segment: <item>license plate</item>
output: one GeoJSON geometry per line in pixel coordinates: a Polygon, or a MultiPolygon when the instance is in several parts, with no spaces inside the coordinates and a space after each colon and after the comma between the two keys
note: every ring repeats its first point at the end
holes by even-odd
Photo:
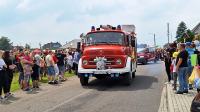
{"type": "Polygon", "coordinates": [[[94,74],[107,74],[107,72],[105,71],[94,71],[94,74]]]}

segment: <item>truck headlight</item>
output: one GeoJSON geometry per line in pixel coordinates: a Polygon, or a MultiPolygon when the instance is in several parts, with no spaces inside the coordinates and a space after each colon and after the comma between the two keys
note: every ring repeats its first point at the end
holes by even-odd
{"type": "Polygon", "coordinates": [[[116,60],[116,64],[121,65],[122,64],[122,60],[121,59],[117,59],[119,60],[116,60]]]}
{"type": "Polygon", "coordinates": [[[140,58],[144,58],[144,56],[139,56],[140,58]]]}
{"type": "Polygon", "coordinates": [[[83,62],[83,65],[87,65],[88,63],[88,61],[87,60],[83,60],[82,64],[83,62]]]}

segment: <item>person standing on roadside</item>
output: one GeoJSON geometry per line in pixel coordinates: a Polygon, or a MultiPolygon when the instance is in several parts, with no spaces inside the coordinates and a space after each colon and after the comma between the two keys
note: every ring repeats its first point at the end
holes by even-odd
{"type": "Polygon", "coordinates": [[[70,52],[68,52],[67,59],[67,71],[70,73],[72,73],[71,70],[72,72],[71,68],[72,70],[73,64],[73,60],[72,53],[70,52]]]}
{"type": "Polygon", "coordinates": [[[42,76],[40,75],[42,75],[40,71],[41,71],[41,69],[40,64],[44,62],[41,61],[45,61],[41,58],[40,53],[41,52],[36,52],[36,53],[34,57],[35,62],[36,60],[35,64],[37,64],[39,68],[38,69],[38,75],[39,73],[42,80],[42,76]]]}
{"type": "Polygon", "coordinates": [[[56,80],[59,80],[59,69],[57,64],[58,60],[56,56],[57,52],[57,49],[55,53],[52,53],[52,57],[54,62],[54,67],[55,73],[54,84],[58,84],[58,81],[56,80]]]}
{"type": "Polygon", "coordinates": [[[5,62],[5,60],[4,62],[2,55],[3,57],[3,52],[4,51],[0,50],[0,101],[1,103],[4,99],[2,96],[2,90],[4,90],[4,92],[5,95],[9,92],[5,91],[8,89],[6,89],[7,83],[7,76],[5,72],[5,68],[7,68],[7,66],[5,62]]]}
{"type": "Polygon", "coordinates": [[[40,60],[40,80],[43,80],[43,77],[46,76],[46,68],[45,70],[46,66],[45,68],[45,62],[43,58],[41,56],[42,60],[41,62],[40,60]]]}
{"type": "Polygon", "coordinates": [[[79,60],[81,56],[80,51],[79,49],[76,49],[76,53],[75,51],[73,61],[73,66],[75,73],[75,75],[78,75],[78,66],[79,60]]]}
{"type": "Polygon", "coordinates": [[[39,78],[40,72],[38,72],[40,67],[35,59],[34,61],[33,59],[33,64],[34,62],[32,69],[33,71],[31,75],[32,81],[33,89],[39,88],[39,78]]]}
{"type": "Polygon", "coordinates": [[[48,74],[47,72],[48,76],[48,82],[49,80],[48,84],[54,84],[55,75],[54,62],[52,55],[52,51],[49,51],[47,57],[46,55],[45,59],[47,66],[47,70],[48,74]]]}
{"type": "Polygon", "coordinates": [[[8,84],[6,88],[7,90],[5,91],[9,92],[4,96],[8,98],[9,97],[13,95],[10,93],[11,85],[13,78],[13,71],[14,73],[13,69],[14,70],[16,66],[14,63],[14,58],[12,57],[11,56],[9,51],[5,51],[3,55],[3,58],[7,66],[6,71],[6,73],[8,77],[8,84]]]}
{"type": "Polygon", "coordinates": [[[30,89],[30,85],[29,84],[32,72],[32,67],[33,63],[30,56],[29,57],[29,52],[27,51],[25,51],[25,54],[23,58],[22,59],[22,64],[24,72],[24,79],[23,84],[25,88],[24,87],[24,91],[33,91],[30,89]]]}
{"type": "Polygon", "coordinates": [[[177,71],[180,86],[178,91],[175,93],[178,94],[188,93],[188,88],[187,77],[188,63],[188,59],[189,55],[187,51],[185,49],[185,44],[181,43],[180,45],[179,43],[179,49],[180,53],[178,54],[176,62],[176,73],[177,71]]]}
{"type": "Polygon", "coordinates": [[[58,50],[58,54],[57,52],[56,56],[58,60],[57,64],[59,69],[59,76],[61,80],[61,81],[65,81],[66,80],[64,76],[65,70],[65,65],[64,61],[66,56],[67,55],[63,54],[61,50],[58,50]]]}
{"type": "Polygon", "coordinates": [[[23,80],[24,82],[24,72],[21,61],[24,55],[23,50],[24,49],[20,49],[17,53],[16,51],[15,57],[17,68],[17,69],[19,72],[19,80],[18,78],[19,84],[21,89],[24,89],[23,80]]]}
{"type": "Polygon", "coordinates": [[[180,52],[174,52],[173,54],[172,63],[173,71],[172,69],[173,83],[173,90],[175,90],[176,92],[177,88],[177,76],[178,78],[176,71],[176,60],[179,53],[180,52]]]}
{"type": "Polygon", "coordinates": [[[171,80],[171,74],[170,67],[172,62],[171,59],[170,54],[171,53],[167,52],[164,57],[165,67],[166,72],[168,77],[168,82],[172,81],[171,80]]]}
{"type": "MultiPolygon", "coordinates": [[[[189,55],[188,60],[188,67],[187,74],[189,78],[192,73],[193,67],[191,63],[191,57],[194,53],[195,51],[196,50],[192,48],[192,44],[190,42],[186,42],[186,48],[185,48],[189,55]]],[[[192,84],[189,84],[189,88],[190,90],[193,89],[192,84]]]]}

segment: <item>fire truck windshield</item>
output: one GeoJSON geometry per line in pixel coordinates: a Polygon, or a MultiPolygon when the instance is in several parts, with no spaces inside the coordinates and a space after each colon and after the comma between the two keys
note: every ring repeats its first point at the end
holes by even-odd
{"type": "Polygon", "coordinates": [[[124,34],[119,32],[98,32],[96,33],[91,33],[86,36],[86,45],[90,45],[101,44],[118,44],[122,45],[124,42],[124,34]]]}

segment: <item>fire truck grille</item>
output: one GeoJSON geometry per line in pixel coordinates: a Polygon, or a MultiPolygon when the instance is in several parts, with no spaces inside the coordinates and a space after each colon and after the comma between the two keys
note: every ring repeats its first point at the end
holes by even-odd
{"type": "MultiPolygon", "coordinates": [[[[107,59],[106,64],[107,66],[111,65],[115,65],[115,59],[113,58],[105,58],[107,59]]],[[[89,61],[89,65],[96,65],[96,61],[95,63],[94,60],[96,58],[91,58],[89,61]]]]}

